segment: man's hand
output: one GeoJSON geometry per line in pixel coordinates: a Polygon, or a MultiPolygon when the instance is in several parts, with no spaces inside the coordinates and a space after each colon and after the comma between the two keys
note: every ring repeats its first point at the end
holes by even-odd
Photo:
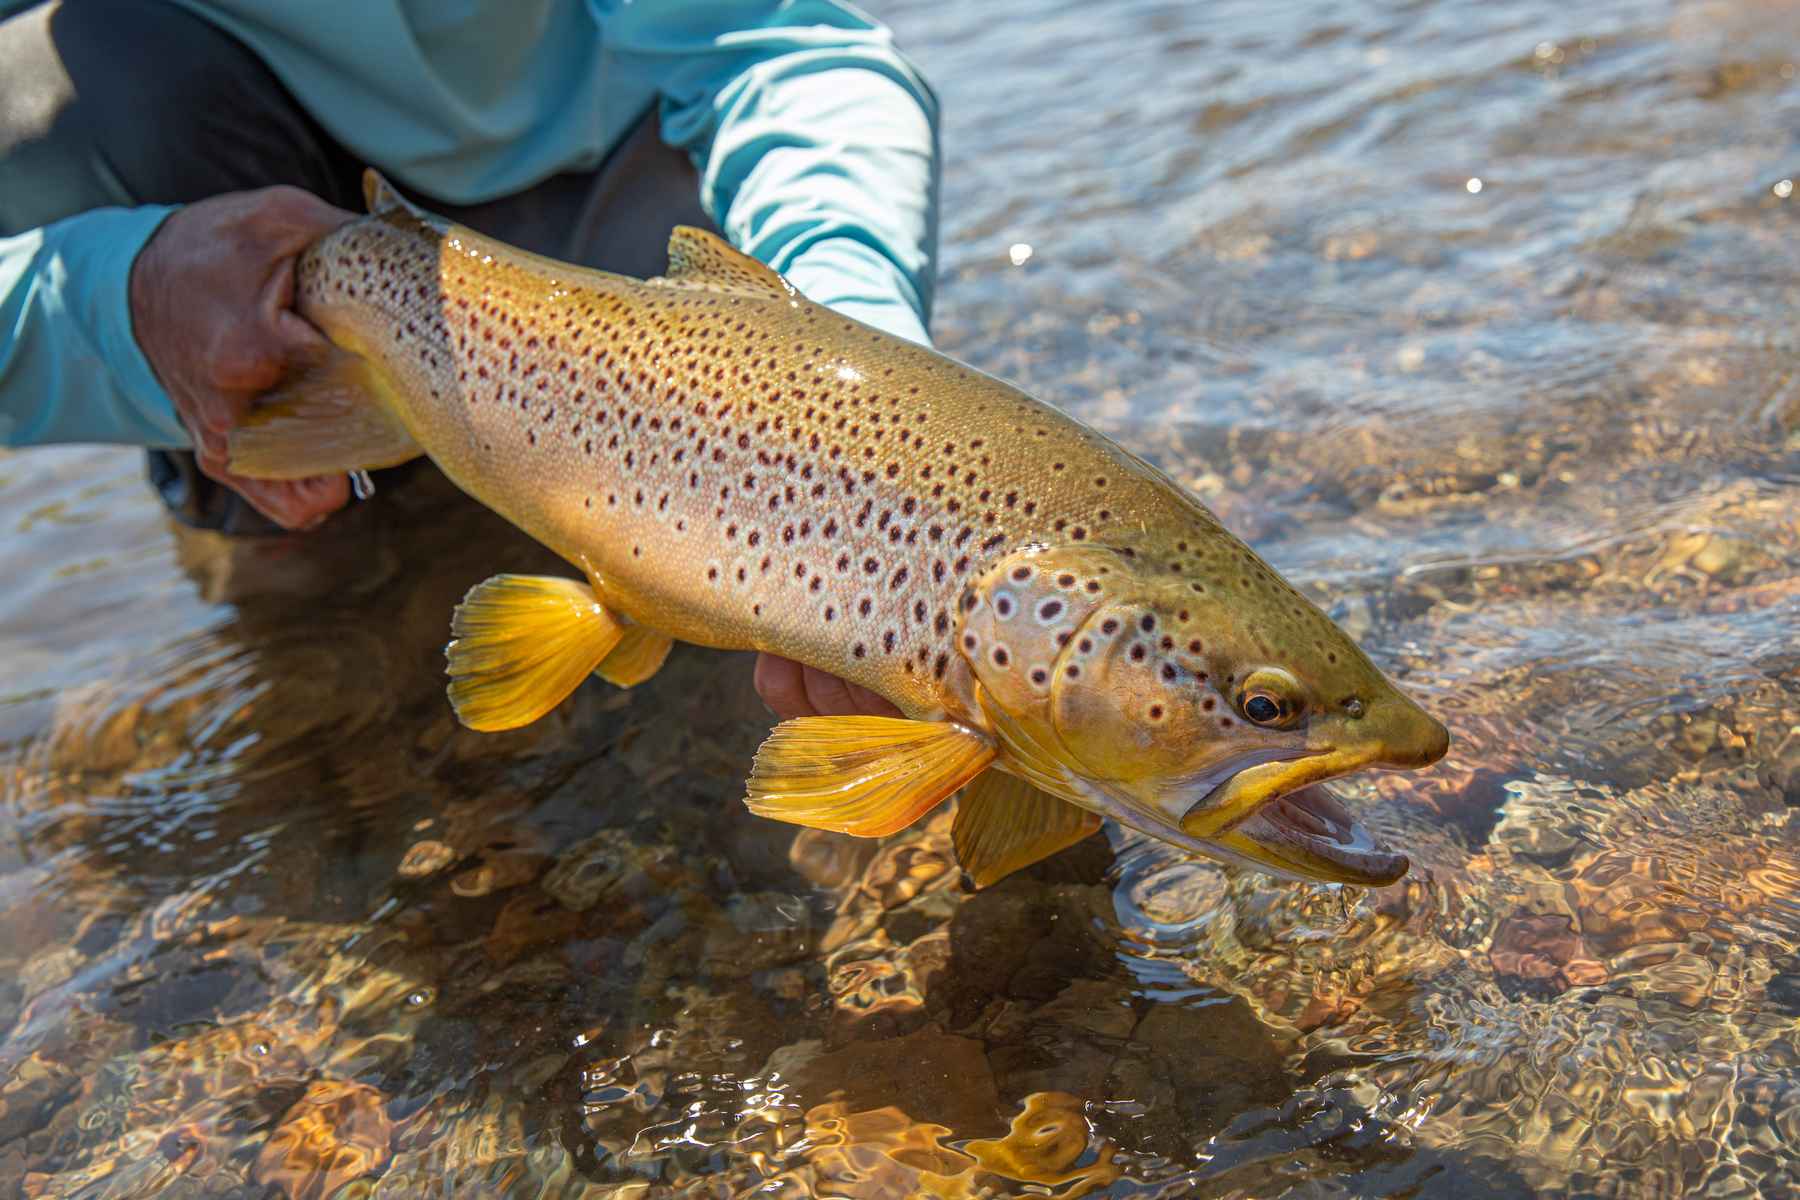
{"type": "Polygon", "coordinates": [[[243,421],[257,396],[278,384],[292,367],[325,349],[324,338],[293,310],[296,257],[306,246],[355,216],[295,187],[274,187],[224,195],[192,204],[170,215],[140,253],[131,271],[129,297],[136,339],[193,439],[198,466],[204,473],[234,490],[268,518],[288,529],[312,528],[349,501],[349,482],[342,474],[291,481],[252,480],[227,470],[226,435],[243,421]]]}
{"type": "Polygon", "coordinates": [[[778,656],[759,653],[754,675],[755,688],[765,704],[784,720],[802,716],[847,715],[902,716],[901,712],[889,702],[871,691],[818,670],[778,656]]]}

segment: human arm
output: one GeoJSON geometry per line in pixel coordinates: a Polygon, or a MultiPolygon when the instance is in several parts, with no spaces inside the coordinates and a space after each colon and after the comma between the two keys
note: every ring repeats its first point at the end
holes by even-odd
{"type": "Polygon", "coordinates": [[[128,286],[134,260],[173,209],[148,207],[135,209],[99,209],[0,241],[0,443],[11,447],[78,441],[171,447],[187,445],[187,434],[133,335],[128,286]]]}
{"type": "Polygon", "coordinates": [[[660,73],[662,135],[670,144],[688,151],[700,172],[702,204],[731,243],[781,272],[811,300],[911,340],[926,342],[936,262],[938,169],[937,103],[926,82],[896,49],[887,29],[830,0],[742,0],[637,5],[630,25],[612,31],[632,54],[665,57],[672,65],[660,73]]]}
{"type": "Polygon", "coordinates": [[[348,501],[348,481],[335,477],[287,482],[252,481],[231,476],[224,466],[224,435],[247,413],[255,395],[277,382],[291,363],[322,346],[320,335],[291,311],[293,258],[306,244],[351,216],[295,188],[229,194],[188,206],[97,210],[0,242],[0,443],[16,446],[69,442],[106,442],[165,447],[193,446],[202,471],[232,487],[270,518],[291,529],[313,525],[348,501]]]}

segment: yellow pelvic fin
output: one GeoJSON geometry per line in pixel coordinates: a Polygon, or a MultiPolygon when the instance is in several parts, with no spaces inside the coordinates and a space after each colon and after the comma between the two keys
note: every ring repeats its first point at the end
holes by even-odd
{"type": "Polygon", "coordinates": [[[692,226],[677,226],[671,234],[668,246],[669,268],[664,278],[665,282],[703,290],[759,297],[791,298],[795,293],[781,275],[765,264],[737,250],[715,235],[692,226]]]}
{"type": "Polygon", "coordinates": [[[965,788],[959,800],[951,837],[960,863],[978,888],[989,886],[1010,874],[1054,854],[1095,832],[1103,822],[1099,816],[1044,792],[1022,779],[991,769],[965,788]]]}
{"type": "Polygon", "coordinates": [[[636,625],[626,628],[619,642],[601,663],[596,673],[606,681],[622,688],[634,687],[652,677],[662,666],[673,645],[672,638],[644,626],[636,625]]]}
{"type": "Polygon", "coordinates": [[[756,814],[793,823],[869,837],[884,836],[902,829],[945,800],[992,762],[996,751],[984,737],[958,724],[869,716],[802,717],[778,724],[758,751],[749,780],[747,805],[756,814]]]}
{"type": "Polygon", "coordinates": [[[569,695],[619,644],[625,628],[599,603],[589,585],[568,579],[537,576],[498,575],[473,588],[454,612],[452,641],[447,647],[450,701],[464,725],[482,731],[510,729],[538,720],[569,695]]]}
{"type": "Polygon", "coordinates": [[[229,469],[249,478],[290,479],[395,466],[424,453],[382,399],[379,385],[367,361],[334,345],[316,362],[305,367],[271,393],[228,438],[229,469]]]}

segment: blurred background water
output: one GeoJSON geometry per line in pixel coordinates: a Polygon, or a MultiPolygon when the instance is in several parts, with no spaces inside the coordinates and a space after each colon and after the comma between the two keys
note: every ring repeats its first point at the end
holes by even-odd
{"type": "Polygon", "coordinates": [[[1297,886],[1194,861],[1115,830],[981,894],[959,886],[943,816],[878,845],[756,821],[739,803],[749,755],[768,725],[741,658],[680,650],[654,682],[626,694],[592,683],[539,727],[487,737],[458,729],[442,696],[441,650],[454,600],[493,571],[544,568],[542,553],[424,472],[312,538],[236,545],[169,526],[129,452],[71,449],[0,457],[0,1190],[30,1196],[1684,1196],[1800,1193],[1800,607],[1800,78],[1800,6],[1771,0],[1594,2],[889,0],[876,6],[937,85],[947,116],[939,344],[1088,420],[1186,482],[1453,727],[1453,757],[1423,776],[1378,776],[1345,789],[1359,816],[1414,857],[1408,880],[1377,892],[1297,886]]]}

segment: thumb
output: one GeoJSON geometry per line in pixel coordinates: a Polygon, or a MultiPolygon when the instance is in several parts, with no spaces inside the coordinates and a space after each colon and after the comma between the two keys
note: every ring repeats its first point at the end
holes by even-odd
{"type": "Polygon", "coordinates": [[[261,298],[269,328],[273,331],[277,351],[290,362],[322,355],[326,346],[324,335],[295,309],[296,293],[296,260],[289,255],[275,264],[261,298]]]}
{"type": "Polygon", "coordinates": [[[332,344],[315,326],[293,311],[284,309],[275,314],[274,333],[279,353],[290,368],[318,362],[324,359],[332,344]]]}

